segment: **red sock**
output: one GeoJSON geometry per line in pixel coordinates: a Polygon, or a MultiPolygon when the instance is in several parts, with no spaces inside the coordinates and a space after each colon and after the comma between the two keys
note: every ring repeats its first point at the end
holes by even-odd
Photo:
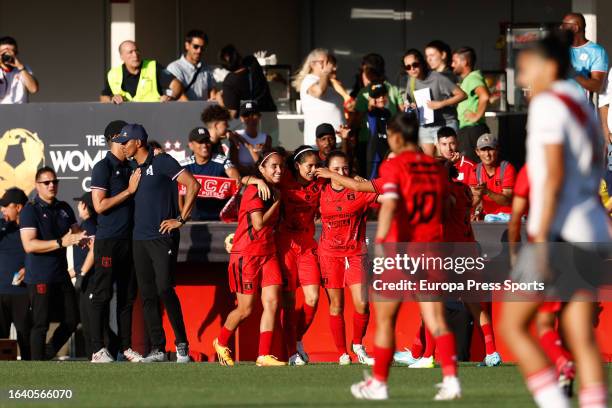
{"type": "Polygon", "coordinates": [[[435,341],[438,348],[439,357],[443,376],[457,376],[457,362],[455,344],[455,338],[454,334],[449,332],[449,333],[436,337],[435,341]]]}
{"type": "Polygon", "coordinates": [[[542,347],[545,353],[551,362],[555,364],[558,373],[561,368],[567,363],[572,360],[571,354],[563,346],[559,335],[556,330],[548,330],[539,339],[542,347]]]}
{"type": "Polygon", "coordinates": [[[436,341],[434,337],[431,333],[427,328],[424,328],[425,332],[425,350],[422,357],[426,357],[428,358],[432,356],[433,356],[435,349],[436,345],[436,341]]]}
{"type": "Polygon", "coordinates": [[[379,347],[375,345],[373,355],[375,359],[375,363],[373,367],[373,377],[377,380],[382,382],[386,382],[388,378],[389,374],[390,367],[392,362],[394,352],[394,348],[385,348],[379,347]]]}
{"type": "Polygon", "coordinates": [[[496,352],[495,340],[494,335],[493,328],[491,324],[488,323],[481,326],[481,328],[483,333],[485,344],[486,354],[491,354],[495,352],[496,352]]]}
{"type": "Polygon", "coordinates": [[[230,339],[234,332],[234,330],[230,330],[223,326],[217,340],[218,340],[218,344],[224,347],[227,347],[230,339]]]}
{"type": "Polygon", "coordinates": [[[297,352],[296,347],[296,333],[295,318],[295,314],[293,310],[285,311],[287,310],[282,310],[282,314],[283,316],[282,320],[283,334],[288,356],[292,356],[297,352]]]}
{"type": "Polygon", "coordinates": [[[607,406],[607,392],[605,384],[594,384],[588,386],[582,387],[579,392],[579,402],[581,408],[602,408],[607,406]]]}
{"type": "Polygon", "coordinates": [[[297,319],[296,330],[296,335],[297,341],[301,341],[304,335],[310,326],[314,318],[316,311],[316,306],[314,307],[307,304],[303,304],[298,313],[297,319]]]}
{"type": "Polygon", "coordinates": [[[259,356],[268,355],[270,354],[272,341],[273,333],[272,331],[263,331],[265,332],[260,332],[259,343],[259,349],[258,354],[259,356]]]}
{"type": "Polygon", "coordinates": [[[345,324],[343,315],[329,315],[329,322],[331,331],[337,350],[340,355],[347,353],[346,345],[345,324]]]}
{"type": "Polygon", "coordinates": [[[421,340],[422,336],[423,329],[423,325],[422,320],[417,330],[416,335],[414,339],[413,344],[411,348],[411,353],[414,358],[418,358],[422,356],[423,350],[423,344],[421,340]]]}
{"type": "Polygon", "coordinates": [[[353,337],[352,344],[362,344],[362,340],[365,335],[367,328],[369,320],[370,315],[369,313],[361,314],[354,311],[353,318],[353,337]]]}

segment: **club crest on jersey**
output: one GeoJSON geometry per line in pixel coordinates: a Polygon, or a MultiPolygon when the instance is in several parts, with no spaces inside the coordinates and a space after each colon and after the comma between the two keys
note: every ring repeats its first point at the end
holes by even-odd
{"type": "Polygon", "coordinates": [[[244,283],[244,289],[248,291],[253,289],[251,288],[253,288],[252,283],[244,283]]]}
{"type": "Polygon", "coordinates": [[[318,192],[320,188],[319,187],[317,184],[313,184],[312,189],[312,190],[314,193],[318,192]]]}
{"type": "Polygon", "coordinates": [[[154,174],[152,165],[149,165],[146,170],[145,174],[148,175],[153,176],[154,174]]]}
{"type": "Polygon", "coordinates": [[[38,294],[42,295],[46,294],[47,290],[47,284],[41,283],[43,284],[37,284],[36,286],[36,290],[38,294]]]}
{"type": "Polygon", "coordinates": [[[112,257],[104,256],[101,259],[101,263],[102,267],[107,268],[113,267],[112,266],[112,257]]]}
{"type": "Polygon", "coordinates": [[[312,198],[313,197],[309,194],[306,194],[304,198],[305,198],[306,201],[310,201],[312,198]]]}
{"type": "Polygon", "coordinates": [[[341,212],[342,211],[342,207],[338,206],[336,207],[336,211],[341,212]]]}
{"type": "Polygon", "coordinates": [[[347,195],[347,199],[350,200],[354,201],[355,199],[355,193],[353,192],[349,192],[347,195]]]}

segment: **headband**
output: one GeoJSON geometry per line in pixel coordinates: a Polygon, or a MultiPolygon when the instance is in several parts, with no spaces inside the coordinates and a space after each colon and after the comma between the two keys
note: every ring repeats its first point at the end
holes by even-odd
{"type": "Polygon", "coordinates": [[[278,152],[274,151],[269,153],[268,153],[262,160],[260,164],[262,166],[263,166],[266,160],[271,156],[275,154],[278,154],[278,152]]]}
{"type": "Polygon", "coordinates": [[[303,149],[294,154],[294,161],[297,161],[298,157],[302,154],[309,151],[315,151],[315,149],[311,147],[307,147],[303,149]]]}

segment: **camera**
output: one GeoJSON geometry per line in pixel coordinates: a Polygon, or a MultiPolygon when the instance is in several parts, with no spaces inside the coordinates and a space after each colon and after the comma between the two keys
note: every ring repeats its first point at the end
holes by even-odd
{"type": "Polygon", "coordinates": [[[1,57],[2,63],[13,63],[15,58],[7,53],[3,53],[1,57]]]}

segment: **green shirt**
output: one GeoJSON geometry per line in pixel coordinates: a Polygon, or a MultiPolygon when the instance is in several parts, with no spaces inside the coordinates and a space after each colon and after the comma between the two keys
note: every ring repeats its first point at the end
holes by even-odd
{"type": "Polygon", "coordinates": [[[484,78],[479,70],[475,70],[468,74],[461,82],[460,87],[467,95],[467,99],[461,102],[457,106],[457,111],[460,128],[477,125],[478,124],[485,123],[485,119],[484,115],[478,122],[471,122],[465,119],[464,115],[466,111],[477,112],[479,98],[475,92],[475,89],[482,86],[487,88],[484,78]]]}
{"type": "MultiPolygon", "coordinates": [[[[388,101],[386,108],[391,112],[391,116],[395,115],[398,111],[401,105],[403,105],[404,101],[403,97],[399,88],[391,84],[387,81],[384,82],[388,92],[388,101]]],[[[368,87],[363,87],[359,92],[356,98],[356,111],[360,113],[367,113],[369,97],[368,92],[368,87]]],[[[359,133],[359,141],[364,142],[368,141],[370,134],[367,125],[367,118],[364,114],[361,123],[361,127],[359,133]]]]}

